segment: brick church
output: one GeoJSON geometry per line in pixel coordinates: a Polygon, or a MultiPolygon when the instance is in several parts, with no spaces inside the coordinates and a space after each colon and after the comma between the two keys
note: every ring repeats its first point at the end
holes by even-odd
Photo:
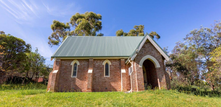
{"type": "Polygon", "coordinates": [[[92,92],[115,91],[143,91],[149,87],[153,89],[157,88],[160,89],[170,89],[170,82],[168,73],[165,70],[165,61],[169,60],[168,56],[156,42],[148,35],[144,36],[137,36],[115,37],[106,36],[102,37],[88,36],[72,36],[67,37],[59,47],[51,58],[54,59],[53,71],[50,72],[48,84],[47,91],[58,92],[71,92],[69,91],[77,92],[92,92]]]}

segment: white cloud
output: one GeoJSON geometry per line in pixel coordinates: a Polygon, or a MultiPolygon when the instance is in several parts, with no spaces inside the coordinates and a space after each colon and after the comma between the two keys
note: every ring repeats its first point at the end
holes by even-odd
{"type": "Polygon", "coordinates": [[[49,14],[55,16],[61,16],[68,15],[72,15],[77,12],[81,9],[80,6],[77,6],[73,3],[71,3],[65,6],[61,6],[57,7],[58,6],[53,6],[52,4],[50,5],[43,3],[44,6],[48,13],[49,14]]]}
{"type": "Polygon", "coordinates": [[[56,3],[52,1],[46,1],[36,0],[38,1],[30,0],[8,0],[6,1],[0,0],[0,12],[4,12],[4,16],[0,16],[0,24],[0,30],[4,30],[7,33],[12,34],[12,35],[20,38],[31,44],[33,49],[31,50],[35,50],[36,46],[38,49],[40,54],[46,58],[46,63],[54,64],[50,61],[50,57],[54,54],[53,53],[56,49],[56,47],[51,48],[48,44],[48,38],[47,38],[50,34],[52,32],[50,28],[50,25],[53,20],[58,20],[62,21],[65,20],[69,20],[71,15],[75,14],[76,12],[80,12],[80,5],[76,6],[75,3],[65,3],[61,1],[63,3],[56,3]]]}
{"type": "Polygon", "coordinates": [[[3,4],[1,5],[0,6],[3,8],[7,11],[18,20],[32,20],[36,15],[36,9],[34,8],[25,1],[24,0],[21,2],[17,2],[10,0],[9,0],[5,2],[1,0],[0,2],[3,4]]]}
{"type": "Polygon", "coordinates": [[[68,15],[72,15],[77,12],[81,9],[79,5],[77,7],[74,3],[64,4],[59,4],[47,3],[47,1],[36,1],[38,2],[31,0],[32,1],[24,0],[15,0],[17,1],[10,0],[6,1],[0,0],[0,7],[1,7],[13,16],[16,22],[20,24],[28,24],[30,25],[34,23],[37,19],[41,19],[49,16],[62,17],[68,15]]]}

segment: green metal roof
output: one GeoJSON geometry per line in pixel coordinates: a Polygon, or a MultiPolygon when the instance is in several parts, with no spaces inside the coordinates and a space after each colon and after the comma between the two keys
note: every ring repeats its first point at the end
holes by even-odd
{"type": "Polygon", "coordinates": [[[114,36],[113,37],[109,36],[98,37],[92,36],[69,36],[71,37],[67,37],[60,46],[52,57],[53,58],[60,57],[58,58],[85,57],[129,57],[134,51],[142,40],[143,38],[143,36],[118,37],[114,36]]]}

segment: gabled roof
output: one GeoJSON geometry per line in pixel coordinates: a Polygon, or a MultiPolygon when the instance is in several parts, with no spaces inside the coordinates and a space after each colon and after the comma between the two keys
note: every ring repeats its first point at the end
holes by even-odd
{"type": "Polygon", "coordinates": [[[131,55],[127,60],[127,61],[132,60],[134,60],[137,55],[137,54],[143,46],[146,41],[149,40],[153,46],[157,49],[166,60],[168,61],[171,59],[169,57],[161,47],[148,35],[144,36],[143,38],[137,47],[131,55]]]}
{"type": "Polygon", "coordinates": [[[128,58],[128,60],[133,60],[144,44],[146,40],[149,40],[152,44],[162,55],[166,60],[170,60],[167,54],[160,47],[149,35],[145,35],[147,36],[128,36],[124,37],[108,36],[99,37],[91,36],[70,36],[65,39],[51,58],[84,58],[105,57],[124,58],[128,58]]]}
{"type": "Polygon", "coordinates": [[[135,36],[126,37],[106,36],[101,37],[87,36],[69,36],[63,42],[52,57],[53,58],[78,58],[97,57],[123,57],[128,58],[134,51],[139,44],[143,37],[141,36],[133,37],[135,36]]]}

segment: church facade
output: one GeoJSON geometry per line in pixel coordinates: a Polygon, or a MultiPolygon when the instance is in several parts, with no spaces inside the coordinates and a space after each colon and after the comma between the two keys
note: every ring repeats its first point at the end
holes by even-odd
{"type": "Polygon", "coordinates": [[[169,60],[168,56],[152,38],[148,35],[144,36],[128,37],[90,37],[92,36],[84,37],[86,36],[81,37],[75,36],[66,38],[51,58],[54,59],[53,71],[50,72],[48,84],[47,91],[58,92],[93,92],[116,91],[142,91],[148,88],[148,87],[153,89],[157,88],[162,89],[170,89],[170,82],[168,73],[165,70],[165,61],[169,60]]]}

